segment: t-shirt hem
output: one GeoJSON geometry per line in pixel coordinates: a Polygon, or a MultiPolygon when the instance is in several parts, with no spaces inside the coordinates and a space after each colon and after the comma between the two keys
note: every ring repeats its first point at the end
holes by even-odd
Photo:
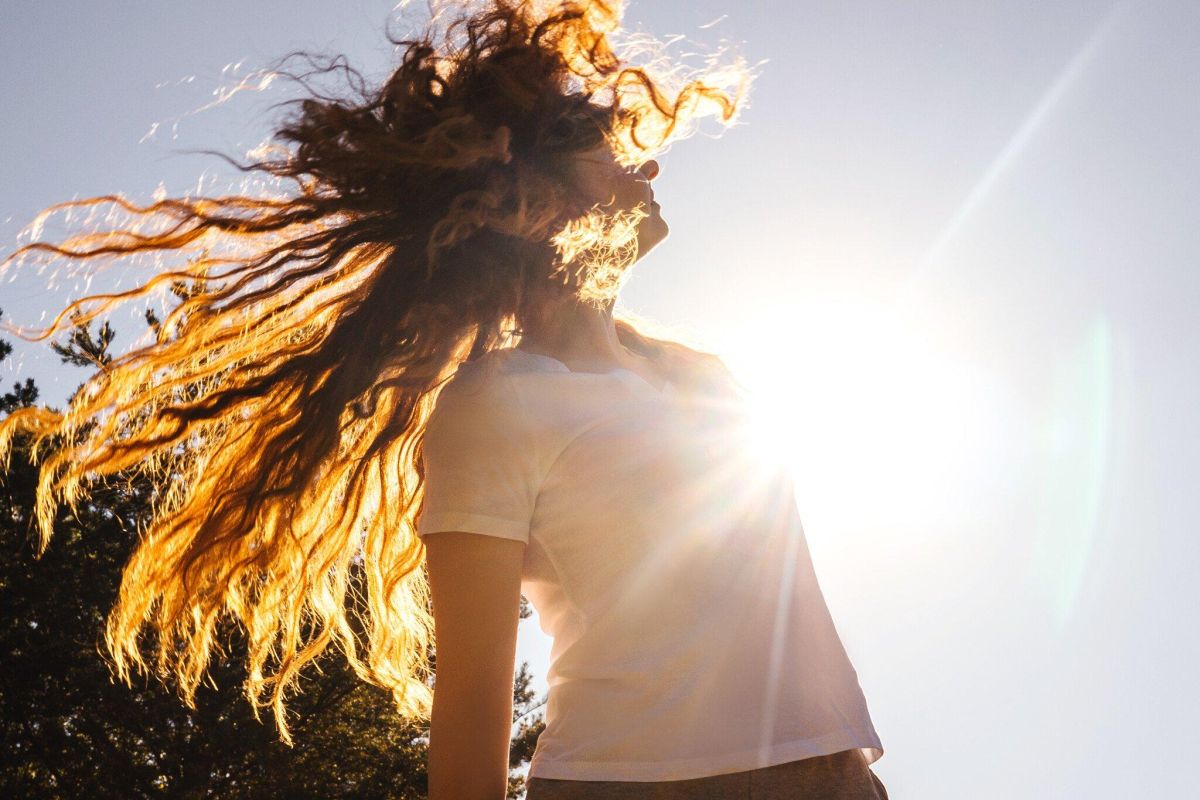
{"type": "Polygon", "coordinates": [[[874,732],[845,729],[819,737],[778,743],[767,747],[721,755],[659,762],[615,762],[553,761],[539,757],[535,751],[528,777],[547,779],[599,781],[671,781],[692,779],[759,769],[811,757],[821,756],[852,749],[863,749],[868,764],[876,762],[884,753],[880,740],[874,732]]]}

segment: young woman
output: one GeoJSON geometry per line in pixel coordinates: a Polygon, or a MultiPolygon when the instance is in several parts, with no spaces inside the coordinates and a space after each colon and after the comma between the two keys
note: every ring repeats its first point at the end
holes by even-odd
{"type": "Polygon", "coordinates": [[[18,433],[45,447],[38,519],[45,546],[58,502],[76,503],[96,480],[142,469],[160,480],[152,518],[125,572],[105,638],[120,675],[148,669],[138,645],[146,628],[157,636],[156,669],[174,675],[189,703],[204,674],[218,620],[231,616],[249,631],[248,699],[271,707],[286,742],[284,697],[303,667],[335,642],[362,678],[390,688],[401,714],[430,721],[429,782],[432,800],[500,799],[506,790],[518,604],[524,591],[554,641],[546,722],[530,768],[529,798],[882,798],[887,794],[868,766],[883,750],[815,579],[786,471],[752,456],[741,433],[743,394],[718,358],[665,336],[613,304],[631,265],[668,235],[651,185],[660,168],[652,157],[707,112],[731,121],[746,85],[746,70],[679,78],[624,62],[610,45],[621,8],[599,0],[558,4],[498,0],[452,19],[445,8],[425,35],[401,42],[400,66],[375,89],[335,60],[323,72],[344,73],[354,91],[340,98],[313,89],[278,133],[278,148],[243,166],[292,183],[287,195],[166,199],[141,208],[115,196],[63,204],[125,213],[128,225],[25,246],[9,259],[162,255],[164,270],[136,290],[77,300],[40,337],[181,280],[194,289],[161,323],[155,340],[116,359],[86,383],[64,412],[24,408],[0,423],[0,458],[18,433]],[[355,596],[352,569],[365,571],[365,602],[355,596]]]}

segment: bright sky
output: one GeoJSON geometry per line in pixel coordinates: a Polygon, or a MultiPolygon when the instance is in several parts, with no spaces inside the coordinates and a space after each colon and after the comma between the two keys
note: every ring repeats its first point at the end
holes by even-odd
{"type": "MultiPolygon", "coordinates": [[[[1195,634],[1200,390],[1200,154],[1200,6],[1189,0],[1132,2],[739,2],[644,0],[630,8],[627,21],[661,37],[679,32],[707,45],[732,40],[751,61],[767,59],[740,124],[718,139],[699,135],[666,153],[655,189],[672,236],[637,267],[622,302],[642,313],[696,332],[762,397],[765,438],[794,464],[800,510],[824,590],[888,751],[875,768],[895,797],[941,799],[1180,797],[1192,794],[1200,640],[1195,634]]],[[[66,198],[117,191],[145,200],[161,182],[171,194],[230,177],[219,161],[179,152],[205,146],[240,153],[265,137],[276,92],[245,93],[212,110],[191,114],[273,57],[299,47],[339,50],[376,72],[390,55],[380,31],[392,4],[373,0],[168,3],[15,3],[0,30],[0,253],[41,207],[66,198]]],[[[47,291],[45,276],[26,274],[0,286],[6,320],[34,325],[72,290],[47,291]]],[[[0,379],[33,375],[51,403],[61,403],[82,378],[38,349],[23,345],[0,379]]],[[[542,679],[549,646],[531,622],[523,627],[521,654],[542,679]]],[[[131,317],[118,344],[142,330],[131,317]]]]}

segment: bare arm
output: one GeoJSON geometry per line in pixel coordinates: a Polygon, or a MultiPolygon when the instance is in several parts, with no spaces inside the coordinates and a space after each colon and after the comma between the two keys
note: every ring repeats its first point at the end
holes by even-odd
{"type": "Polygon", "coordinates": [[[502,800],[506,797],[511,730],[516,641],[520,602],[520,574],[526,545],[518,541],[464,532],[440,532],[425,538],[435,626],[436,666],[428,761],[429,800],[502,800]]]}

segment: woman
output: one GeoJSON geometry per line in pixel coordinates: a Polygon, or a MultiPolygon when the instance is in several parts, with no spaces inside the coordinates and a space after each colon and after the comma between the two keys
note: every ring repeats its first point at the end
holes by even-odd
{"type": "Polygon", "coordinates": [[[341,99],[313,89],[278,133],[278,147],[241,166],[292,183],[287,195],[164,199],[144,208],[112,196],[62,204],[127,214],[128,225],[23,247],[10,261],[45,255],[78,260],[159,254],[165,267],[143,287],[73,302],[39,338],[180,281],[191,287],[148,344],[113,360],[84,385],[64,412],[22,408],[0,423],[0,458],[20,434],[45,450],[37,518],[45,547],[58,503],[79,501],[95,481],[141,470],[159,481],[153,516],[125,571],[118,601],[107,621],[106,644],[122,679],[148,668],[138,644],[146,627],[157,637],[155,669],[175,676],[189,705],[206,667],[218,621],[230,616],[249,631],[247,697],[257,707],[270,704],[286,742],[285,695],[304,666],[335,642],[362,678],[390,689],[402,715],[430,720],[429,781],[432,800],[505,796],[516,626],[522,590],[555,640],[545,729],[530,767],[529,797],[884,797],[867,763],[883,754],[859,688],[815,583],[786,473],[741,452],[741,393],[718,358],[662,336],[613,304],[630,265],[668,234],[650,185],[660,169],[651,157],[707,113],[732,121],[747,82],[744,67],[685,80],[625,63],[610,46],[621,9],[607,2],[545,4],[497,0],[405,41],[398,68],[376,89],[336,60],[316,72],[345,74],[354,92],[341,99]],[[356,601],[353,569],[365,573],[365,605],[356,601]],[[436,639],[436,692],[429,688],[436,639]]]}

